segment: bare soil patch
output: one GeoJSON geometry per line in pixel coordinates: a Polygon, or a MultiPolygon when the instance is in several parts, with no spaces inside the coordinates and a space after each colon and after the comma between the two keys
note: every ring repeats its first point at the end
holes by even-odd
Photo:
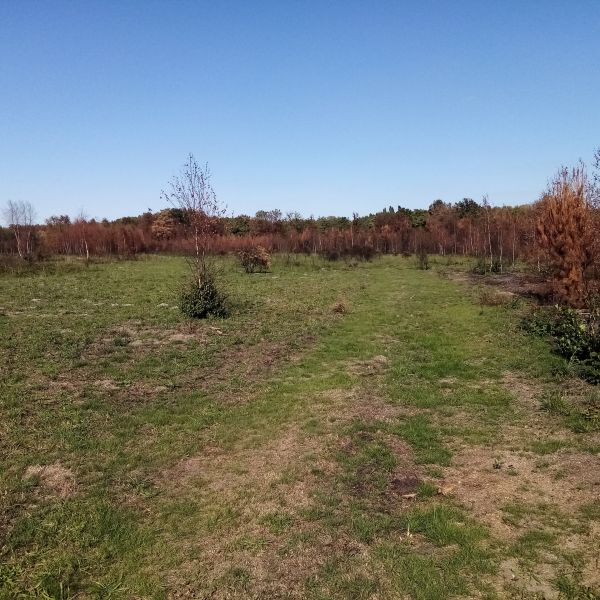
{"type": "Polygon", "coordinates": [[[511,296],[518,296],[530,298],[542,303],[547,303],[553,300],[551,285],[544,276],[531,272],[514,272],[498,274],[490,274],[482,275],[474,273],[449,269],[443,269],[438,272],[441,276],[454,281],[479,285],[489,286],[500,289],[501,293],[507,294],[507,298],[511,296]]]}

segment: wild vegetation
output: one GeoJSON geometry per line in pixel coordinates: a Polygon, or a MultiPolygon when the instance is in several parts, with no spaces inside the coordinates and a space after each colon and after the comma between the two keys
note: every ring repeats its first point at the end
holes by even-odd
{"type": "Polygon", "coordinates": [[[271,211],[248,217],[227,217],[211,185],[210,172],[191,156],[163,196],[171,208],[110,223],[56,216],[36,226],[31,205],[9,204],[10,226],[0,231],[3,266],[0,282],[0,490],[0,599],[151,598],[451,599],[591,600],[600,598],[600,391],[600,322],[598,298],[598,174],[583,167],[559,172],[537,204],[515,208],[497,208],[467,199],[452,205],[437,200],[427,211],[387,210],[368,217],[307,219],[271,211]]]}
{"type": "Polygon", "coordinates": [[[170,206],[158,212],[100,222],[79,217],[73,223],[67,215],[50,217],[44,225],[34,225],[32,205],[25,203],[9,203],[5,215],[9,228],[0,228],[0,249],[5,269],[19,270],[10,257],[18,256],[31,262],[44,256],[79,255],[86,258],[111,256],[129,258],[145,253],[177,253],[194,257],[194,265],[206,265],[210,255],[237,253],[246,261],[252,252],[255,258],[247,263],[252,268],[266,269],[264,258],[257,262],[257,251],[311,254],[319,254],[329,260],[370,260],[379,254],[424,255],[429,254],[470,256],[478,259],[477,271],[502,273],[524,262],[547,276],[554,300],[577,307],[586,306],[596,295],[600,272],[600,149],[593,160],[591,177],[582,163],[573,170],[561,169],[536,203],[514,207],[492,207],[486,197],[479,203],[467,197],[453,204],[436,199],[427,210],[390,207],[369,216],[304,218],[296,213],[282,214],[280,210],[260,211],[254,216],[227,216],[211,185],[208,167],[201,168],[190,154],[180,176],[173,180],[163,198],[170,206]]]}
{"type": "Polygon", "coordinates": [[[319,257],[275,255],[269,273],[249,277],[233,257],[218,258],[221,281],[230,294],[230,318],[186,321],[178,309],[178,286],[190,276],[184,258],[152,256],[133,261],[79,263],[74,259],[58,260],[51,272],[40,271],[24,277],[3,276],[0,312],[1,394],[0,598],[408,598],[431,600],[457,597],[598,599],[600,405],[596,389],[576,378],[542,340],[524,333],[519,322],[529,303],[516,297],[490,306],[481,302],[479,288],[471,282],[472,261],[429,256],[430,270],[419,270],[413,258],[389,256],[365,262],[327,261],[319,257]]]}

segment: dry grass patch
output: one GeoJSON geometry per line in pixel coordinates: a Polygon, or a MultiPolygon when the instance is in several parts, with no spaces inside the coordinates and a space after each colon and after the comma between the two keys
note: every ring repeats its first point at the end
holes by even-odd
{"type": "Polygon", "coordinates": [[[75,474],[70,469],[58,462],[47,465],[32,465],[27,468],[23,476],[23,481],[30,485],[36,485],[39,490],[45,495],[62,499],[68,498],[74,494],[76,490],[75,474]]]}
{"type": "Polygon", "coordinates": [[[370,359],[364,360],[359,360],[351,361],[348,370],[350,374],[361,376],[373,376],[382,374],[387,368],[389,364],[389,359],[383,355],[377,355],[370,359]]]}

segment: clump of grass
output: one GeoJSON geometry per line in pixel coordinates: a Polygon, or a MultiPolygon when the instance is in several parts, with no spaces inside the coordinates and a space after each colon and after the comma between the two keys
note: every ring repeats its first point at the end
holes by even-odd
{"type": "Polygon", "coordinates": [[[381,544],[376,551],[376,555],[383,563],[390,573],[393,590],[401,597],[407,596],[419,600],[440,600],[461,595],[466,595],[481,583],[480,576],[494,571],[493,555],[485,542],[488,536],[486,530],[468,520],[462,511],[449,505],[441,504],[434,504],[423,508],[416,508],[407,514],[401,526],[408,541],[413,534],[419,534],[434,545],[447,550],[443,552],[422,552],[407,542],[381,544]]]}
{"type": "Polygon", "coordinates": [[[568,445],[564,440],[554,439],[550,439],[546,440],[538,440],[534,441],[531,445],[531,451],[537,454],[543,455],[552,454],[568,446],[568,445]]]}
{"type": "Polygon", "coordinates": [[[419,498],[429,498],[438,495],[438,487],[432,483],[428,482],[421,482],[417,490],[417,494],[419,498]]]}
{"type": "Polygon", "coordinates": [[[289,514],[281,512],[274,512],[266,514],[262,517],[261,521],[272,533],[279,534],[283,533],[292,527],[294,520],[289,514]]]}
{"type": "Polygon", "coordinates": [[[556,579],[554,583],[561,595],[561,598],[565,598],[565,600],[600,600],[600,593],[590,587],[583,585],[579,580],[579,578],[572,575],[563,574],[556,579]]]}
{"type": "Polygon", "coordinates": [[[383,493],[387,489],[390,475],[397,463],[397,459],[393,451],[377,434],[378,424],[371,425],[358,421],[349,428],[350,444],[338,455],[338,459],[344,470],[344,481],[354,496],[363,496],[383,493]]]}
{"type": "Polygon", "coordinates": [[[442,466],[446,466],[450,464],[451,452],[442,444],[440,432],[428,420],[424,415],[417,415],[394,427],[393,430],[397,435],[408,442],[413,448],[415,452],[415,458],[418,463],[425,464],[437,464],[442,466]]]}
{"type": "Polygon", "coordinates": [[[345,315],[349,313],[350,312],[349,307],[346,302],[342,301],[338,301],[333,305],[332,310],[335,314],[345,315]]]}
{"type": "Polygon", "coordinates": [[[542,409],[557,415],[566,417],[566,423],[573,432],[578,433],[587,433],[600,430],[600,397],[597,390],[592,390],[585,395],[583,399],[574,398],[568,399],[563,395],[557,391],[546,394],[542,400],[542,409]]]}
{"type": "Polygon", "coordinates": [[[600,499],[592,502],[581,507],[580,511],[583,517],[589,520],[593,520],[600,521],[600,499]]]}
{"type": "Polygon", "coordinates": [[[545,394],[542,399],[541,404],[542,409],[551,413],[564,416],[569,416],[571,413],[571,408],[566,401],[564,396],[554,390],[553,392],[545,394]]]}
{"type": "Polygon", "coordinates": [[[505,306],[509,304],[512,300],[508,294],[497,291],[488,287],[483,287],[479,293],[479,303],[483,306],[505,306]]]}
{"type": "Polygon", "coordinates": [[[556,542],[556,533],[537,529],[527,531],[518,538],[511,548],[510,553],[514,556],[526,560],[533,560],[537,559],[541,551],[546,548],[553,548],[556,542]]]}

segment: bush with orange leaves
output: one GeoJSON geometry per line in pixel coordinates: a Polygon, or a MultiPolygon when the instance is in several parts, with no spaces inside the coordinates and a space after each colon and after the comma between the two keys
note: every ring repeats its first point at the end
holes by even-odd
{"type": "Polygon", "coordinates": [[[593,210],[588,198],[588,185],[585,168],[581,165],[571,170],[564,168],[560,170],[540,200],[541,211],[537,227],[539,235],[539,242],[555,274],[554,283],[555,291],[562,301],[574,307],[582,307],[587,299],[586,272],[593,261],[594,225],[593,210]]]}
{"type": "Polygon", "coordinates": [[[265,272],[269,270],[271,262],[270,254],[268,252],[263,246],[256,246],[251,248],[240,251],[239,254],[240,262],[246,273],[265,272]]]}

